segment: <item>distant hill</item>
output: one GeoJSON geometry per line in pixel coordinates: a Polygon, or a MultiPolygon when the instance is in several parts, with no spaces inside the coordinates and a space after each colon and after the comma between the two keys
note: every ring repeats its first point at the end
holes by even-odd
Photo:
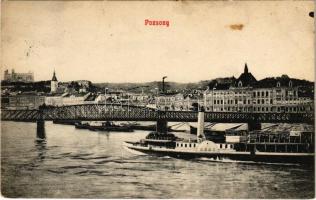
{"type": "MultiPolygon", "coordinates": [[[[158,90],[162,90],[162,82],[154,81],[155,82],[135,83],[93,83],[93,85],[99,88],[104,88],[102,89],[108,88],[112,90],[123,90],[133,92],[141,92],[142,90],[145,92],[154,92],[158,87],[158,90]]],[[[188,90],[201,89],[205,90],[209,81],[199,81],[201,82],[193,83],[185,83],[169,82],[165,82],[165,89],[170,91],[177,92],[188,90]]]]}

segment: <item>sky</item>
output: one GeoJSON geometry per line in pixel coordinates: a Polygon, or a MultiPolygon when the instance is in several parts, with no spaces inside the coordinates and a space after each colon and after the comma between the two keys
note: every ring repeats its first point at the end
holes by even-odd
{"type": "Polygon", "coordinates": [[[89,80],[93,82],[139,82],[160,81],[163,76],[169,77],[165,80],[179,82],[194,82],[221,77],[233,76],[238,77],[243,71],[246,62],[251,73],[258,79],[285,74],[294,77],[314,81],[314,19],[308,15],[314,8],[314,1],[264,1],[260,2],[250,1],[147,1],[143,2],[137,1],[128,2],[124,1],[2,1],[1,38],[1,71],[14,68],[16,72],[23,72],[34,71],[35,80],[50,80],[55,69],[59,81],[84,80],[89,80]],[[153,20],[169,20],[169,26],[149,26],[144,23],[146,19],[153,20]]]}

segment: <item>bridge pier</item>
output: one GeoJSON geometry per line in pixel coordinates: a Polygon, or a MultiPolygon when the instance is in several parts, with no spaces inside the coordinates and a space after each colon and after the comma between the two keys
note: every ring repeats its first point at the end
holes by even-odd
{"type": "Polygon", "coordinates": [[[157,132],[162,133],[167,133],[168,128],[167,124],[167,120],[162,119],[158,119],[160,120],[157,120],[156,128],[157,132]]]}
{"type": "Polygon", "coordinates": [[[44,140],[46,139],[45,126],[45,121],[43,115],[43,106],[40,106],[39,109],[39,117],[36,122],[37,122],[37,126],[36,139],[39,140],[44,140]]]}
{"type": "Polygon", "coordinates": [[[261,123],[259,122],[248,122],[248,131],[261,130],[261,123]]]}
{"type": "Polygon", "coordinates": [[[38,121],[37,119],[37,130],[36,134],[37,140],[44,140],[46,139],[45,126],[45,121],[43,119],[39,119],[38,121]]]}

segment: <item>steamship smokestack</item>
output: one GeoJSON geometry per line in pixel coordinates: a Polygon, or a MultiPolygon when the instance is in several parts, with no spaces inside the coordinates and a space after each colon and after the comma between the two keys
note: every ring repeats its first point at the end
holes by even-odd
{"type": "Polygon", "coordinates": [[[197,141],[199,142],[203,142],[201,141],[205,140],[204,129],[204,109],[202,108],[198,113],[198,117],[197,132],[197,141]]]}

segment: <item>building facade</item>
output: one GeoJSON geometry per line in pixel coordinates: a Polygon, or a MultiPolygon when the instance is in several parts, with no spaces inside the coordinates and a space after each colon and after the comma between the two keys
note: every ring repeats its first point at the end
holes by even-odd
{"type": "Polygon", "coordinates": [[[38,95],[34,94],[17,94],[19,95],[6,96],[3,101],[4,103],[2,106],[2,108],[11,109],[38,109],[39,107],[39,106],[43,105],[45,101],[45,97],[43,96],[38,95]]]}
{"type": "Polygon", "coordinates": [[[90,96],[92,95],[89,93],[77,93],[75,94],[65,93],[63,94],[52,94],[48,96],[45,97],[45,104],[48,105],[55,106],[74,105],[79,105],[86,104],[94,102],[94,100],[97,98],[92,98],[90,96]],[[87,99],[89,96],[92,99],[87,99]]]}
{"type": "Polygon", "coordinates": [[[254,78],[252,74],[248,72],[248,67],[245,65],[244,73],[241,74],[239,78],[229,84],[225,83],[225,84],[217,82],[210,84],[208,90],[205,91],[204,96],[204,106],[206,111],[219,112],[252,112],[256,113],[275,112],[302,112],[313,111],[314,107],[313,98],[299,97],[299,86],[296,86],[294,82],[289,77],[285,76],[274,78],[268,78],[258,81],[254,78]]]}
{"type": "Polygon", "coordinates": [[[34,80],[34,76],[33,72],[23,73],[16,73],[14,69],[13,68],[10,74],[8,70],[5,70],[4,73],[4,79],[5,81],[14,82],[33,82],[34,80]]]}

